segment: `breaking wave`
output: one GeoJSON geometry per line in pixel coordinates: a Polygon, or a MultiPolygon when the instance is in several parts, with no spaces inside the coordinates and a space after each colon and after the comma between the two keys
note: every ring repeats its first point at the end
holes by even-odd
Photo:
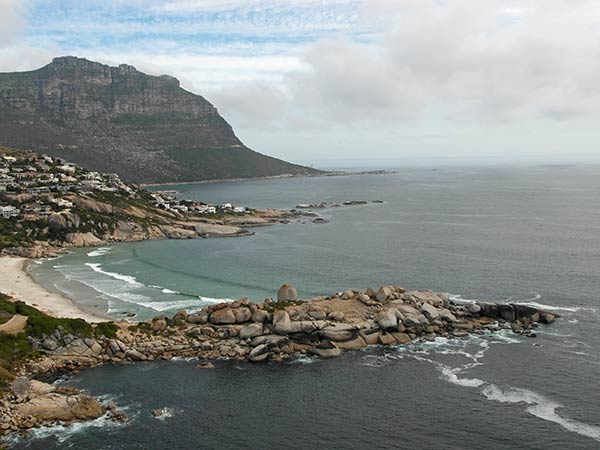
{"type": "Polygon", "coordinates": [[[93,271],[127,283],[132,285],[141,287],[144,286],[143,284],[138,282],[135,277],[114,272],[105,271],[101,269],[101,264],[95,263],[85,263],[86,266],[90,267],[93,271]]]}
{"type": "Polygon", "coordinates": [[[512,403],[516,404],[523,403],[527,405],[526,411],[536,417],[558,424],[567,430],[593,439],[600,442],[600,427],[591,425],[561,416],[556,412],[562,405],[543,396],[535,392],[525,389],[510,387],[503,389],[493,384],[489,384],[483,388],[481,392],[487,399],[503,403],[512,403]]]}
{"type": "Polygon", "coordinates": [[[86,254],[90,257],[95,257],[104,255],[110,252],[111,248],[112,247],[101,247],[97,249],[86,254]]]}

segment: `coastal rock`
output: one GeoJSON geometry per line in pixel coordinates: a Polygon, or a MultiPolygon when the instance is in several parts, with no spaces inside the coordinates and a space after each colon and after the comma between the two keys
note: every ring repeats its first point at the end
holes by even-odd
{"type": "Polygon", "coordinates": [[[287,334],[292,332],[292,323],[289,316],[288,312],[283,310],[278,310],[273,313],[273,320],[272,318],[273,328],[274,332],[280,334],[287,334]]]}
{"type": "Polygon", "coordinates": [[[251,318],[253,322],[262,323],[263,323],[267,320],[268,316],[269,315],[267,311],[260,309],[253,313],[251,318]]]}
{"type": "Polygon", "coordinates": [[[312,347],[309,351],[313,354],[323,358],[332,358],[340,356],[342,354],[342,350],[334,343],[330,341],[322,341],[318,346],[312,347]]]}
{"type": "Polygon", "coordinates": [[[477,303],[469,303],[467,306],[467,310],[472,314],[479,314],[481,311],[481,306],[477,303]]]}
{"type": "Polygon", "coordinates": [[[76,247],[89,247],[102,245],[104,242],[96,237],[92,232],[88,232],[86,233],[67,233],[65,237],[65,243],[70,244],[76,247]]]}
{"type": "Polygon", "coordinates": [[[359,301],[367,306],[371,306],[379,304],[380,303],[372,299],[369,295],[361,293],[357,297],[359,301]]]}
{"type": "Polygon", "coordinates": [[[246,339],[251,338],[262,335],[263,331],[263,323],[252,323],[247,325],[246,325],[240,329],[239,334],[239,339],[246,339]]]}
{"type": "Polygon", "coordinates": [[[265,344],[261,344],[257,346],[249,353],[248,357],[249,361],[254,362],[259,362],[267,360],[269,356],[269,349],[267,345],[265,344]]]}
{"type": "Polygon", "coordinates": [[[152,322],[151,328],[153,332],[158,333],[156,332],[161,332],[167,329],[167,324],[166,320],[163,319],[159,319],[152,322]]]}
{"type": "Polygon", "coordinates": [[[395,338],[391,333],[384,331],[378,335],[378,343],[384,345],[389,345],[394,344],[397,342],[395,338]]]}
{"type": "Polygon", "coordinates": [[[298,301],[298,294],[296,289],[293,285],[285,284],[279,288],[277,295],[277,302],[290,301],[298,301]]]}
{"type": "Polygon", "coordinates": [[[204,324],[208,323],[208,313],[205,311],[201,311],[196,313],[190,314],[188,315],[186,320],[188,323],[195,324],[204,324]]]}
{"type": "Polygon", "coordinates": [[[343,300],[347,300],[351,299],[355,297],[355,295],[354,291],[350,290],[347,290],[342,293],[341,297],[343,300]]]}
{"type": "Polygon", "coordinates": [[[210,316],[210,322],[214,324],[236,324],[237,320],[236,316],[231,308],[223,308],[225,309],[220,309],[211,313],[210,316]]]}
{"type": "Polygon", "coordinates": [[[384,302],[392,298],[394,294],[394,288],[391,286],[381,286],[378,291],[376,295],[376,300],[383,303],[384,302]]]}
{"type": "Polygon", "coordinates": [[[383,312],[382,312],[376,320],[380,328],[384,330],[389,329],[396,329],[398,325],[398,315],[397,317],[398,310],[395,308],[391,308],[383,312]]]}
{"type": "Polygon", "coordinates": [[[356,338],[357,333],[353,325],[347,324],[341,324],[335,323],[327,326],[319,331],[319,335],[323,338],[333,341],[338,342],[344,341],[348,341],[356,338]]]}
{"type": "Polygon", "coordinates": [[[422,307],[421,308],[422,313],[430,320],[434,320],[438,318],[439,316],[439,311],[435,307],[428,303],[423,303],[422,307]]]}
{"type": "Polygon", "coordinates": [[[444,300],[440,297],[429,290],[424,291],[412,291],[407,294],[411,296],[417,301],[430,304],[437,307],[442,307],[444,304],[444,300]]]}
{"type": "Polygon", "coordinates": [[[336,345],[341,349],[346,350],[356,350],[367,347],[366,341],[360,336],[356,336],[354,339],[342,341],[336,341],[336,345]]]}
{"type": "Polygon", "coordinates": [[[498,307],[498,313],[501,318],[509,322],[513,322],[516,320],[516,316],[515,311],[512,305],[508,304],[499,304],[498,307]]]}
{"type": "Polygon", "coordinates": [[[439,309],[439,314],[438,318],[444,320],[448,322],[456,322],[457,320],[456,316],[450,311],[447,309],[441,309],[440,311],[439,309]]]}
{"type": "Polygon", "coordinates": [[[88,420],[98,418],[104,414],[104,410],[97,400],[83,394],[68,395],[55,392],[52,392],[47,394],[34,397],[26,403],[18,404],[16,408],[17,412],[23,416],[31,416],[40,421],[59,421],[70,422],[76,420],[88,420]]]}
{"type": "Polygon", "coordinates": [[[329,313],[328,313],[327,317],[331,320],[338,322],[343,322],[346,318],[346,317],[343,311],[333,311],[329,313]]]}
{"type": "Polygon", "coordinates": [[[244,323],[250,321],[252,317],[252,313],[250,309],[246,307],[241,307],[233,309],[233,313],[235,317],[235,323],[244,323]]]}

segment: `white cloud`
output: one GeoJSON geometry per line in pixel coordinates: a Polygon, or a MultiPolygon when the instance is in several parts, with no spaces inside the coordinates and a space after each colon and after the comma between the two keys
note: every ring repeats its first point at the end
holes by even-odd
{"type": "Polygon", "coordinates": [[[17,0],[0,0],[0,48],[6,46],[12,42],[17,32],[21,31],[24,23],[18,11],[19,3],[23,4],[17,0]]]}

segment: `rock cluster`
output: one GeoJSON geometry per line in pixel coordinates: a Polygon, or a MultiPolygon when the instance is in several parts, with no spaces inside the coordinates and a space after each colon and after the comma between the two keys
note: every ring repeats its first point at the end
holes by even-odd
{"type": "Polygon", "coordinates": [[[268,299],[261,303],[251,302],[246,298],[232,302],[212,305],[190,314],[182,310],[172,317],[158,316],[149,323],[133,324],[122,324],[118,339],[83,339],[73,336],[48,336],[33,344],[50,357],[32,364],[32,371],[76,370],[80,367],[108,362],[147,361],[171,358],[175,356],[196,357],[205,360],[220,358],[244,359],[254,362],[269,360],[282,360],[301,353],[313,354],[323,357],[338,356],[344,350],[360,349],[370,345],[406,344],[417,339],[432,340],[439,336],[450,338],[464,337],[470,333],[481,333],[506,329],[533,337],[533,329],[539,323],[550,324],[559,316],[553,313],[524,305],[485,303],[458,304],[449,300],[448,296],[427,291],[407,292],[399,286],[385,286],[364,291],[348,290],[332,296],[299,301],[297,291],[292,285],[283,285],[278,292],[278,302],[268,299]]]}
{"type": "Polygon", "coordinates": [[[114,420],[122,421],[126,420],[125,415],[117,410],[114,404],[104,407],[95,399],[74,389],[62,388],[34,380],[21,377],[12,382],[10,391],[2,400],[0,404],[0,435],[11,432],[22,431],[55,423],[92,420],[105,415],[114,420]]]}

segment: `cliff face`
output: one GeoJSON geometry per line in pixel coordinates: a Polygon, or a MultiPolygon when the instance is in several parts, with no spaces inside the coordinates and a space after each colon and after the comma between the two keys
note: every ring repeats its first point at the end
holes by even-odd
{"type": "Polygon", "coordinates": [[[245,178],[291,174],[312,174],[316,170],[292,164],[254,152],[243,145],[213,105],[205,99],[181,88],[177,79],[169,76],[149,76],[128,65],[112,67],[77,57],[61,57],[53,60],[49,65],[35,71],[0,74],[0,145],[26,148],[65,158],[91,170],[118,173],[126,181],[144,183],[178,182],[228,178],[245,178]]]}

